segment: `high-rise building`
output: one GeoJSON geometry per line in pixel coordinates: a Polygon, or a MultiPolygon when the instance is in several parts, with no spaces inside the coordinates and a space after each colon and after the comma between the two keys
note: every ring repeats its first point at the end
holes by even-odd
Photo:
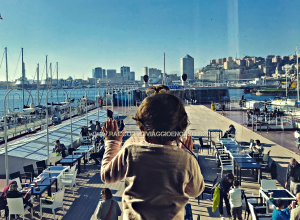
{"type": "Polygon", "coordinates": [[[160,70],[156,68],[151,68],[147,69],[149,70],[149,77],[159,77],[161,74],[161,70],[160,70]]]}
{"type": "Polygon", "coordinates": [[[106,70],[107,78],[114,78],[116,75],[116,70],[114,69],[108,69],[106,70]]]}
{"type": "Polygon", "coordinates": [[[96,67],[96,68],[92,70],[93,75],[91,76],[94,78],[102,78],[103,76],[102,72],[103,74],[103,72],[101,67],[96,67]]]}
{"type": "Polygon", "coordinates": [[[102,69],[102,78],[105,79],[106,77],[106,70],[104,69],[102,69]]]}
{"type": "Polygon", "coordinates": [[[130,72],[129,77],[130,82],[131,81],[135,81],[135,72],[130,72]]]}
{"type": "Polygon", "coordinates": [[[181,75],[185,74],[187,75],[187,79],[194,79],[194,58],[187,54],[187,55],[182,58],[181,59],[181,75]]]}
{"type": "Polygon", "coordinates": [[[143,75],[149,75],[148,72],[148,67],[143,67],[143,75]]]}
{"type": "Polygon", "coordinates": [[[124,66],[122,67],[121,68],[121,75],[124,79],[125,81],[128,80],[130,72],[130,67],[126,67],[124,66]]]}

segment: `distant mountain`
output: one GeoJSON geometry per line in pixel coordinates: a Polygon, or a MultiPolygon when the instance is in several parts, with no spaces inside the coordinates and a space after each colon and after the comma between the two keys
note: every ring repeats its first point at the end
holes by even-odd
{"type": "MultiPolygon", "coordinates": [[[[179,77],[181,75],[181,71],[172,71],[168,74],[177,74],[179,77]]],[[[200,67],[198,68],[194,68],[194,73],[196,74],[198,69],[202,69],[204,67],[200,67]]]]}

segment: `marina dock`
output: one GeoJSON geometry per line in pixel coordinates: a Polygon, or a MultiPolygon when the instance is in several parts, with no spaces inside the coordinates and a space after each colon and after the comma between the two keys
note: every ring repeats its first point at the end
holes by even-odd
{"type": "MultiPolygon", "coordinates": [[[[271,150],[270,155],[273,160],[276,161],[278,173],[277,182],[277,186],[282,188],[285,182],[286,169],[291,157],[293,157],[300,162],[300,156],[265,137],[259,134],[224,116],[201,105],[190,105],[185,107],[189,117],[190,125],[187,131],[196,134],[193,138],[195,148],[199,147],[199,136],[207,136],[208,129],[220,129],[224,132],[227,130],[230,124],[234,125],[237,131],[236,141],[241,142],[249,142],[250,139],[259,139],[265,149],[265,153],[271,150]]],[[[69,220],[78,219],[90,219],[93,214],[100,199],[100,192],[102,188],[111,188],[114,198],[118,201],[122,210],[122,196],[124,189],[124,181],[114,184],[104,184],[100,178],[100,167],[90,163],[77,177],[77,184],[74,196],[70,190],[66,188],[64,203],[66,214],[63,216],[62,210],[58,209],[56,217],[59,219],[69,220]]],[[[203,219],[210,219],[219,218],[218,208],[214,214],[212,211],[212,199],[210,195],[204,194],[204,200],[201,199],[199,206],[197,198],[190,198],[189,202],[192,207],[193,219],[197,220],[198,214],[203,219]]],[[[214,155],[206,150],[200,152],[199,159],[200,168],[205,180],[214,180],[218,174],[220,181],[220,169],[217,168],[214,155]]],[[[125,130],[129,132],[138,132],[138,128],[130,116],[134,116],[138,107],[130,107],[129,111],[124,116],[125,130]]],[[[260,186],[252,177],[248,176],[245,170],[242,179],[242,185],[241,189],[250,190],[255,190],[254,194],[258,196],[258,190],[260,186]]],[[[33,219],[39,219],[39,204],[35,201],[34,206],[35,213],[33,219]]],[[[50,211],[43,212],[43,219],[52,219],[53,217],[50,211]]],[[[264,175],[262,179],[269,179],[269,176],[264,175]]],[[[3,180],[1,180],[1,187],[0,192],[3,188],[3,180]]],[[[25,219],[29,219],[30,215],[28,213],[25,219]]],[[[106,120],[106,115],[102,115],[103,119],[106,120]]],[[[214,140],[218,137],[213,136],[214,140]]],[[[52,191],[56,190],[53,187],[52,191]]]]}

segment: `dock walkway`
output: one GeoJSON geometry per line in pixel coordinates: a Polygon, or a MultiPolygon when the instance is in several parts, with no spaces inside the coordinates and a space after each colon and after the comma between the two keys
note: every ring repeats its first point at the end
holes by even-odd
{"type": "MultiPolygon", "coordinates": [[[[278,171],[278,187],[282,187],[285,181],[285,175],[288,164],[291,157],[295,157],[300,162],[300,156],[287,149],[252,131],[238,123],[231,120],[204,106],[194,105],[185,107],[189,117],[190,125],[187,131],[196,134],[193,138],[195,147],[199,146],[198,136],[207,136],[207,129],[219,128],[224,131],[228,130],[229,125],[233,124],[237,131],[237,142],[248,141],[251,139],[260,139],[265,148],[265,152],[271,150],[270,155],[277,165],[278,171]]],[[[100,198],[100,192],[102,188],[107,187],[111,189],[114,197],[118,202],[122,210],[122,204],[121,199],[124,189],[124,181],[114,184],[104,184],[100,178],[100,166],[96,166],[91,163],[77,178],[77,185],[74,197],[67,187],[64,202],[66,213],[63,217],[62,210],[58,209],[56,217],[64,220],[85,219],[90,219],[94,212],[100,198]]],[[[210,195],[204,195],[204,199],[200,201],[200,206],[196,198],[190,198],[189,203],[192,205],[193,219],[197,219],[197,215],[201,215],[201,219],[220,219],[218,210],[212,214],[212,199],[210,195]]],[[[212,180],[218,175],[220,178],[220,171],[216,165],[214,156],[207,153],[206,149],[199,155],[200,161],[200,168],[205,180],[212,180]]],[[[259,184],[244,171],[242,179],[242,189],[255,191],[255,195],[258,195],[259,184]]],[[[127,116],[134,116],[137,108],[132,106],[127,113],[124,121],[126,131],[131,132],[137,132],[138,130],[134,120],[127,116]]],[[[35,202],[34,207],[35,212],[34,219],[39,219],[39,205],[35,202]]],[[[43,213],[43,219],[52,219],[53,217],[50,210],[43,213]]],[[[30,216],[27,214],[25,219],[29,219],[30,216]]],[[[270,178],[264,175],[263,179],[270,178]]]]}

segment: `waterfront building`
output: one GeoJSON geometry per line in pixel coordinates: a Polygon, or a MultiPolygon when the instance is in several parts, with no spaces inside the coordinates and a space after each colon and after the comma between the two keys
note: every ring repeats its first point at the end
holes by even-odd
{"type": "Polygon", "coordinates": [[[103,79],[106,78],[106,70],[104,69],[102,69],[102,77],[103,79]]]}
{"type": "Polygon", "coordinates": [[[130,72],[129,77],[130,82],[131,81],[135,81],[135,72],[130,72]]]}
{"type": "Polygon", "coordinates": [[[232,57],[227,57],[226,59],[227,63],[228,61],[232,61],[232,57]]]}
{"type": "Polygon", "coordinates": [[[125,78],[124,79],[125,81],[129,79],[130,69],[130,67],[122,66],[121,69],[121,76],[125,78]]]}
{"type": "Polygon", "coordinates": [[[156,68],[151,68],[147,69],[149,70],[149,77],[157,77],[161,76],[161,70],[160,70],[156,68]]]}
{"type": "Polygon", "coordinates": [[[187,75],[187,79],[194,79],[194,58],[187,54],[187,55],[182,58],[181,59],[181,75],[185,74],[187,75]]]}
{"type": "Polygon", "coordinates": [[[108,80],[109,78],[113,78],[116,77],[116,70],[114,69],[107,69],[106,72],[108,80]]]}
{"type": "Polygon", "coordinates": [[[143,67],[143,77],[145,75],[149,75],[148,72],[148,67],[143,67]]]}
{"type": "Polygon", "coordinates": [[[103,71],[101,67],[96,67],[96,68],[92,70],[92,77],[95,78],[103,78],[103,71]]]}
{"type": "Polygon", "coordinates": [[[240,76],[241,70],[239,69],[230,69],[232,70],[227,69],[229,70],[224,70],[224,78],[227,80],[234,80],[239,79],[239,74],[240,76]]]}

